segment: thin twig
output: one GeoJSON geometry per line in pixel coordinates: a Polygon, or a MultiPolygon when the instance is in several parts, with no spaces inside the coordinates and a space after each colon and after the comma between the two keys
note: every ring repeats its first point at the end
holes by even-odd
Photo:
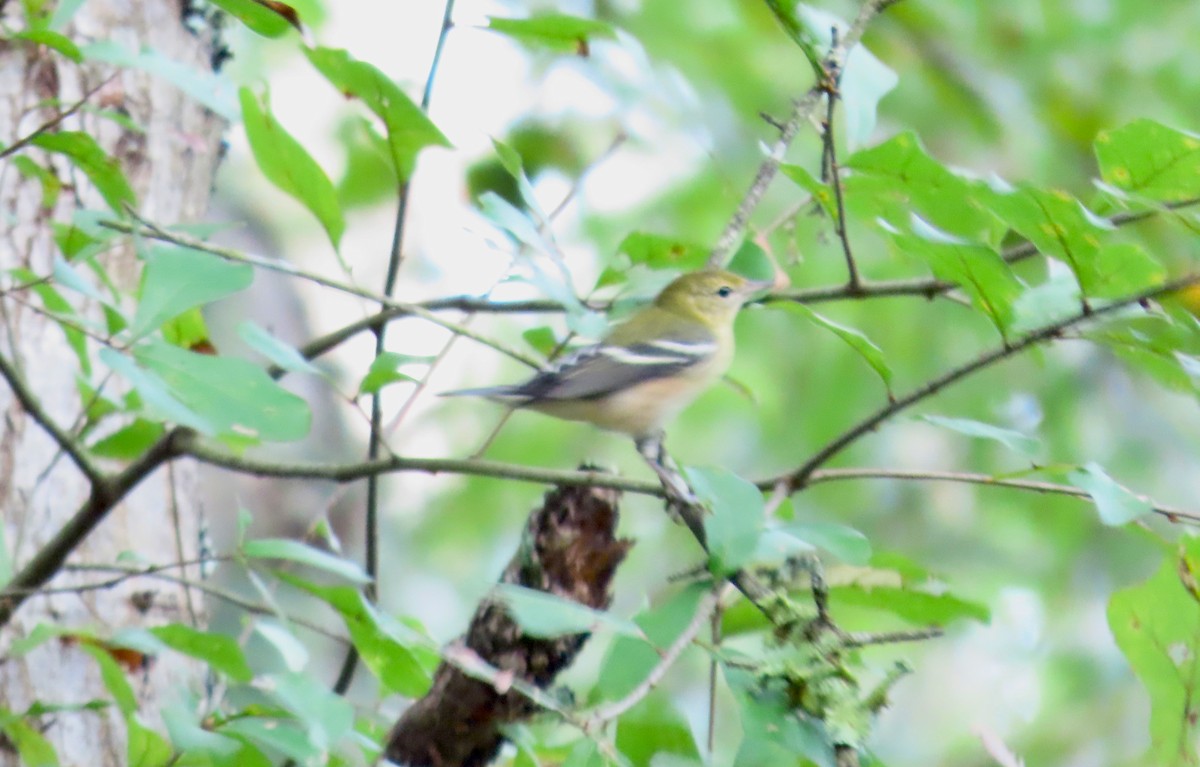
{"type": "MultiPolygon", "coordinates": [[[[495,301],[477,296],[451,296],[412,303],[389,302],[389,308],[345,325],[302,346],[299,351],[307,359],[315,359],[360,333],[367,331],[380,323],[411,316],[427,317],[414,311],[413,307],[428,313],[451,311],[499,314],[539,314],[564,312],[562,304],[546,299],[495,301]]],[[[810,304],[849,300],[862,300],[891,297],[918,297],[931,299],[954,289],[956,285],[933,278],[912,278],[862,283],[856,292],[849,292],[845,284],[787,291],[778,291],[762,298],[756,303],[792,302],[810,304]]],[[[124,222],[109,221],[102,224],[115,230],[162,240],[303,279],[324,280],[280,261],[246,254],[152,229],[137,229],[124,222]]],[[[1162,210],[1117,213],[1106,220],[1117,227],[1139,222],[1161,214],[1162,210]]],[[[1034,245],[1024,242],[1007,249],[1001,255],[1006,262],[1014,263],[1039,253],[1034,245]]],[[[461,326],[449,324],[451,330],[492,348],[498,348],[497,342],[461,332],[461,326]]],[[[1200,204],[1200,197],[1163,205],[1164,210],[1175,210],[1200,204]]],[[[585,303],[590,310],[604,313],[609,307],[609,303],[585,303]]],[[[379,296],[351,287],[352,294],[377,301],[379,296]]],[[[285,371],[273,366],[269,371],[273,377],[281,376],[285,371]]],[[[500,346],[501,353],[512,356],[512,349],[500,346]]],[[[533,359],[520,359],[528,365],[538,366],[533,359]]],[[[446,328],[448,323],[431,319],[446,328]]]]}
{"type": "MultiPolygon", "coordinates": [[[[835,107],[840,94],[839,87],[842,71],[837,61],[831,58],[824,63],[824,88],[827,107],[822,136],[829,177],[828,181],[834,189],[836,208],[835,231],[840,240],[848,271],[846,289],[853,294],[861,288],[860,277],[849,240],[840,167],[837,159],[834,123],[835,107]]],[[[836,26],[832,31],[835,49],[837,44],[837,31],[836,26]]]]}
{"type": "MultiPolygon", "coordinates": [[[[808,478],[806,486],[835,481],[870,479],[887,479],[907,481],[931,481],[963,483],[1024,490],[1038,493],[1063,495],[1083,499],[1092,497],[1087,491],[1078,487],[1049,482],[1003,478],[980,473],[936,471],[913,471],[867,468],[831,468],[815,470],[808,478]]],[[[1132,495],[1148,505],[1152,511],[1172,521],[1184,520],[1200,525],[1200,513],[1162,504],[1146,496],[1129,491],[1132,495]]],[[[771,483],[787,483],[787,474],[777,480],[767,480],[771,483]]]]}
{"type": "Polygon", "coordinates": [[[846,634],[841,643],[842,648],[850,649],[887,644],[893,644],[928,640],[944,636],[944,629],[935,626],[923,629],[880,633],[873,633],[859,632],[846,634]]]}
{"type": "Polygon", "coordinates": [[[63,453],[67,455],[92,486],[103,482],[104,474],[91,460],[73,438],[56,423],[27,385],[12,363],[0,354],[0,373],[25,411],[51,438],[63,453]]]}
{"type": "MultiPolygon", "coordinates": [[[[708,260],[709,268],[718,268],[726,263],[747,228],[750,217],[765,194],[801,125],[811,120],[820,104],[823,84],[818,83],[796,102],[791,115],[780,129],[780,135],[771,147],[767,157],[762,161],[750,186],[717,242],[708,260]]],[[[841,69],[849,50],[856,46],[870,21],[890,4],[889,0],[866,0],[860,10],[858,16],[829,52],[827,59],[841,69]]]]}
{"type": "Polygon", "coordinates": [[[661,681],[698,634],[706,625],[717,603],[715,592],[709,591],[701,599],[691,620],[669,647],[661,652],[659,661],[639,684],[622,699],[597,707],[585,719],[585,728],[594,731],[625,713],[646,697],[661,681]]]}
{"type": "Polygon", "coordinates": [[[279,463],[244,455],[237,455],[202,442],[193,433],[180,438],[182,452],[204,463],[255,476],[301,479],[318,479],[339,482],[351,482],[375,475],[412,471],[436,474],[443,473],[483,476],[532,482],[542,484],[583,485],[609,488],[662,497],[661,488],[654,482],[621,477],[605,472],[557,470],[482,460],[392,457],[374,461],[342,464],[292,463],[279,463]]]}
{"type": "Polygon", "coordinates": [[[788,489],[793,492],[805,486],[810,476],[814,471],[854,442],[900,412],[936,394],[946,387],[996,363],[1005,360],[1030,347],[1053,338],[1074,325],[1200,282],[1200,274],[1193,274],[1112,302],[1098,307],[1090,307],[1066,318],[1042,327],[990,351],[929,381],[906,395],[894,399],[829,442],[796,470],[783,479],[788,489]]]}
{"type": "MultiPolygon", "coordinates": [[[[379,476],[367,477],[364,529],[365,571],[369,579],[363,590],[368,600],[377,599],[379,548],[378,540],[379,476]]],[[[382,294],[386,298],[392,300],[403,257],[403,248],[412,183],[412,178],[405,178],[400,183],[391,245],[382,294]]],[[[440,29],[422,95],[421,110],[427,115],[432,96],[433,85],[440,62],[446,38],[451,28],[454,0],[446,0],[440,29]]],[[[375,391],[371,398],[370,428],[368,437],[367,460],[372,461],[378,458],[384,439],[383,431],[382,391],[375,391]]],[[[352,682],[357,665],[358,651],[352,645],[346,655],[333,688],[335,694],[344,694],[352,682]]],[[[388,323],[381,322],[371,328],[375,338],[374,350],[376,358],[385,352],[388,323]]],[[[451,341],[458,337],[456,332],[451,341]]],[[[386,309],[388,304],[380,303],[386,309]]]]}
{"type": "MultiPolygon", "coordinates": [[[[143,220],[138,227],[119,221],[101,221],[101,225],[113,230],[145,237],[212,254],[233,262],[247,264],[271,271],[307,280],[317,285],[372,301],[396,312],[396,316],[415,316],[489,347],[534,369],[540,369],[541,365],[539,361],[503,344],[443,319],[419,304],[397,301],[370,290],[300,269],[282,260],[249,254],[233,249],[220,247],[194,238],[165,230],[143,220]]],[[[381,315],[375,315],[361,329],[369,329],[372,322],[378,324],[381,315]]]]}
{"type": "Polygon", "coordinates": [[[22,149],[39,136],[52,129],[77,112],[100,90],[108,85],[117,76],[114,74],[84,93],[82,97],[64,111],[57,114],[40,125],[29,134],[20,138],[0,151],[0,159],[7,157],[22,149]]]}
{"type": "Polygon", "coordinates": [[[66,558],[129,492],[161,464],[177,455],[176,438],[183,430],[176,429],[161,437],[136,460],[115,476],[103,477],[92,483],[90,495],[74,514],[9,582],[0,593],[0,627],[6,626],[13,614],[28,596],[29,590],[42,586],[61,569],[66,558]]]}

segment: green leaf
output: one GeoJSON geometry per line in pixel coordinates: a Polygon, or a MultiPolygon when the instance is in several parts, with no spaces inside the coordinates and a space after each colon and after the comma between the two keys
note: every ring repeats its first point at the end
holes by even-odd
{"type": "Polygon", "coordinates": [[[7,534],[4,530],[4,526],[0,525],[0,588],[3,588],[11,579],[13,575],[13,562],[9,545],[7,534]]]}
{"type": "Polygon", "coordinates": [[[1109,626],[1118,646],[1150,695],[1150,748],[1141,763],[1161,765],[1200,765],[1196,747],[1198,727],[1194,712],[1200,704],[1196,681],[1200,676],[1200,601],[1197,589],[1197,574],[1200,570],[1200,538],[1185,537],[1180,540],[1178,551],[1165,557],[1157,572],[1144,582],[1116,592],[1110,600],[1107,613],[1109,626]]]}
{"type": "Polygon", "coordinates": [[[238,737],[248,743],[269,748],[301,764],[317,764],[323,750],[310,740],[307,731],[296,722],[274,718],[247,716],[225,720],[216,731],[221,734],[238,737]]]}
{"type": "MultiPolygon", "coordinates": [[[[821,42],[809,25],[798,15],[802,5],[794,0],[766,0],[766,5],[791,39],[798,45],[809,62],[814,74],[819,76],[822,70],[822,60],[825,56],[820,49],[821,42]]],[[[829,36],[827,32],[824,39],[828,40],[829,36]]]]}
{"type": "Polygon", "coordinates": [[[871,545],[867,538],[860,532],[851,527],[835,523],[817,522],[800,523],[792,522],[771,529],[787,535],[811,545],[824,549],[848,564],[855,565],[865,565],[871,559],[871,545]]]}
{"type": "Polygon", "coordinates": [[[14,748],[23,767],[58,767],[59,763],[54,747],[33,725],[13,713],[0,709],[0,727],[12,748],[14,748]]]}
{"type": "Polygon", "coordinates": [[[60,0],[55,5],[53,12],[48,24],[49,28],[56,30],[61,30],[73,17],[77,11],[83,4],[85,0],[60,0]]]}
{"type": "Polygon", "coordinates": [[[763,282],[773,280],[776,272],[776,267],[774,261],[761,246],[750,240],[745,240],[734,254],[726,268],[730,271],[751,280],[763,282]]]}
{"type": "Polygon", "coordinates": [[[337,191],[343,209],[371,205],[389,199],[395,195],[400,182],[392,163],[390,147],[386,138],[380,134],[370,120],[363,115],[353,114],[345,117],[336,129],[335,135],[345,154],[344,170],[337,183],[337,191]]]}
{"type": "Polygon", "coordinates": [[[838,218],[838,211],[835,193],[832,187],[816,178],[803,166],[785,163],[780,165],[779,170],[786,177],[811,194],[814,201],[836,222],[838,218]]]}
{"type": "Polygon", "coordinates": [[[1200,135],[1174,129],[1149,119],[1139,119],[1117,129],[1101,132],[1096,138],[1094,147],[1103,180],[1114,187],[1148,198],[1168,202],[1182,201],[1200,195],[1200,135]]]}
{"type": "Polygon", "coordinates": [[[80,319],[73,306],[49,283],[41,280],[31,271],[23,267],[10,270],[10,274],[22,283],[31,285],[31,289],[41,301],[45,309],[52,314],[52,319],[60,317],[68,321],[55,321],[79,361],[81,370],[86,376],[91,374],[91,361],[88,350],[86,333],[79,327],[80,319]]]}
{"type": "Polygon", "coordinates": [[[1077,282],[1069,273],[1059,272],[1043,283],[1023,291],[1013,304],[1014,319],[1010,327],[1013,332],[1024,333],[1034,331],[1078,313],[1081,307],[1081,296],[1077,282]]]}
{"type": "Polygon", "coordinates": [[[327,751],[353,731],[355,712],[353,706],[342,696],[331,691],[327,685],[311,675],[295,673],[286,673],[271,678],[271,696],[277,700],[281,706],[293,712],[304,727],[311,742],[321,750],[327,751]]]}
{"type": "Polygon", "coordinates": [[[239,91],[244,126],[250,146],[258,166],[273,184],[305,206],[318,220],[326,232],[335,250],[339,247],[345,224],[335,188],[330,178],[298,141],[291,136],[271,114],[268,93],[264,91],[260,101],[249,88],[242,87],[239,91]]]}
{"type": "Polygon", "coordinates": [[[766,767],[815,763],[824,767],[834,764],[833,745],[819,722],[809,718],[796,716],[792,704],[780,689],[763,689],[751,672],[722,664],[723,674],[737,702],[743,736],[733,763],[734,767],[766,767]]]}
{"type": "Polygon", "coordinates": [[[24,178],[36,179],[40,183],[42,190],[41,208],[45,211],[51,211],[56,205],[63,186],[62,181],[52,172],[25,155],[19,155],[11,159],[14,166],[24,178]]]}
{"type": "Polygon", "coordinates": [[[548,357],[558,345],[558,340],[552,328],[548,326],[539,326],[523,332],[522,337],[529,346],[544,357],[548,357]]]}
{"type": "Polygon", "coordinates": [[[673,755],[699,763],[700,753],[688,721],[677,708],[673,698],[660,690],[654,690],[617,720],[615,741],[618,751],[635,767],[651,767],[652,763],[658,764],[664,755],[673,755]]]}
{"type": "Polygon", "coordinates": [[[590,43],[597,39],[615,39],[615,32],[609,24],[597,20],[552,13],[538,15],[525,19],[512,19],[489,17],[488,29],[507,36],[531,48],[544,48],[557,52],[587,55],[590,43]]]}
{"type": "Polygon", "coordinates": [[[589,632],[601,627],[610,629],[620,634],[637,637],[643,636],[639,627],[630,621],[618,618],[604,611],[596,610],[569,599],[545,592],[513,584],[503,583],[494,587],[491,594],[504,603],[509,613],[527,635],[539,638],[548,638],[589,632]]]}
{"type": "Polygon", "coordinates": [[[96,188],[107,204],[120,217],[126,216],[125,205],[136,206],[136,197],[117,161],[106,153],[89,133],[74,131],[61,131],[56,133],[43,133],[32,139],[31,144],[47,151],[64,155],[83,173],[96,188]]]}
{"type": "Polygon", "coordinates": [[[26,40],[37,45],[43,45],[56,51],[76,63],[81,63],[84,58],[79,48],[71,39],[60,33],[47,28],[31,28],[11,34],[11,38],[26,40]]]}
{"type": "Polygon", "coordinates": [[[764,524],[765,507],[762,493],[753,484],[730,472],[720,469],[689,468],[687,472],[688,480],[699,499],[709,505],[713,512],[704,519],[710,557],[709,568],[716,575],[727,575],[735,572],[748,562],[755,552],[764,524]]]}
{"type": "Polygon", "coordinates": [[[292,21],[274,10],[269,4],[252,0],[213,0],[213,4],[240,21],[249,29],[259,35],[269,38],[277,38],[286,34],[294,28],[292,21]]]}
{"type": "Polygon", "coordinates": [[[132,334],[139,337],[158,328],[167,320],[180,315],[192,308],[204,305],[245,289],[253,281],[253,268],[246,264],[231,263],[211,254],[172,246],[157,246],[147,252],[139,301],[131,329],[132,334]]]}
{"type": "MultiPolygon", "coordinates": [[[[231,78],[197,66],[192,63],[172,59],[151,48],[144,48],[134,51],[112,40],[102,40],[82,47],[83,55],[90,61],[106,62],[124,68],[134,68],[139,69],[172,85],[230,123],[236,123],[239,119],[236,97],[232,89],[231,78]]],[[[240,0],[249,4],[254,0],[240,0]]]]}
{"type": "Polygon", "coordinates": [[[288,441],[303,438],[309,431],[311,415],[306,401],[279,386],[263,369],[247,360],[198,354],[165,343],[152,341],[135,347],[134,355],[138,363],[159,376],[174,398],[200,417],[204,432],[211,435],[236,433],[270,441],[288,441]]]}
{"type": "Polygon", "coordinates": [[[1142,292],[1151,287],[1163,284],[1167,277],[1167,269],[1138,243],[1114,243],[1104,245],[1095,253],[1090,267],[1092,283],[1090,295],[1103,298],[1123,298],[1132,294],[1142,292]]]}
{"type": "Polygon", "coordinates": [[[279,573],[281,579],[320,598],[339,612],[363,661],[388,692],[410,697],[419,697],[428,690],[430,682],[429,675],[418,660],[408,643],[400,641],[401,635],[412,632],[391,620],[387,622],[356,588],[348,586],[325,587],[316,585],[286,573],[279,573]]]}
{"type": "Polygon", "coordinates": [[[217,433],[218,427],[180,401],[171,391],[166,383],[157,375],[141,368],[130,358],[109,347],[104,347],[99,350],[99,359],[115,372],[125,378],[134,388],[149,412],[155,416],[211,435],[217,433]]]}
{"type": "Polygon", "coordinates": [[[885,358],[881,349],[861,332],[853,328],[839,324],[819,314],[802,304],[791,302],[775,302],[771,308],[781,307],[790,312],[801,315],[813,323],[834,333],[862,357],[880,378],[890,396],[892,380],[892,371],[885,358]]]}
{"type": "Polygon", "coordinates": [[[403,365],[410,364],[428,364],[432,361],[431,357],[410,355],[394,352],[383,352],[373,360],[367,373],[360,383],[358,396],[377,393],[388,384],[399,382],[407,382],[418,383],[417,379],[404,373],[399,372],[398,368],[403,365]]]}
{"type": "Polygon", "coordinates": [[[253,676],[241,648],[235,639],[224,634],[201,631],[182,624],[174,623],[148,629],[151,634],[176,651],[203,661],[214,670],[222,673],[237,682],[248,682],[253,676]]]}
{"type": "Polygon", "coordinates": [[[254,630],[261,637],[275,650],[288,670],[296,672],[303,671],[309,662],[310,654],[306,646],[289,627],[280,622],[268,617],[259,617],[254,624],[254,630]]]}
{"type": "MultiPolygon", "coordinates": [[[[555,247],[547,241],[541,230],[528,211],[514,205],[490,190],[480,195],[478,202],[480,212],[494,224],[511,236],[514,242],[521,243],[542,253],[554,253],[555,247]]],[[[539,275],[535,270],[532,277],[536,280],[539,275]]]]}
{"type": "Polygon", "coordinates": [[[193,307],[183,313],[163,323],[161,328],[163,339],[171,345],[201,353],[215,353],[212,346],[206,321],[199,307],[193,307]]]}
{"type": "Polygon", "coordinates": [[[171,741],[180,751],[188,753],[201,753],[215,758],[217,764],[222,764],[221,760],[233,757],[244,747],[241,741],[203,727],[196,721],[196,713],[186,707],[182,700],[174,699],[161,708],[161,716],[171,741]]]}
{"type": "Polygon", "coordinates": [[[261,354],[280,369],[292,372],[301,372],[321,376],[326,374],[302,355],[296,348],[288,344],[254,322],[247,320],[237,326],[238,335],[253,349],[261,354]]]}
{"type": "Polygon", "coordinates": [[[643,633],[641,637],[618,635],[610,646],[601,667],[600,676],[594,689],[594,694],[605,700],[619,700],[632,692],[661,661],[663,651],[671,646],[691,621],[703,596],[711,591],[711,583],[695,582],[674,593],[662,604],[644,610],[632,619],[643,633]]]}
{"type": "Polygon", "coordinates": [[[848,605],[871,608],[893,614],[914,625],[927,626],[943,626],[957,619],[971,619],[986,623],[991,618],[987,606],[960,598],[948,593],[932,593],[899,587],[879,586],[868,588],[857,585],[837,586],[830,589],[830,601],[832,605],[848,605]]]}
{"type": "Polygon", "coordinates": [[[913,212],[937,228],[969,242],[997,246],[1006,230],[1003,222],[985,206],[982,200],[989,192],[977,182],[969,180],[948,169],[928,154],[915,133],[905,131],[878,145],[861,150],[848,157],[844,166],[852,172],[843,179],[846,205],[867,218],[885,220],[895,229],[908,230],[913,212]]]}
{"type": "Polygon", "coordinates": [[[548,217],[542,209],[524,169],[521,155],[513,148],[496,139],[492,139],[493,146],[502,165],[506,171],[516,182],[523,203],[536,217],[540,221],[547,221],[548,217]]]}
{"type": "MultiPolygon", "coordinates": [[[[1100,256],[1102,239],[1114,228],[1110,223],[1094,214],[1075,198],[1065,192],[1045,190],[1024,185],[1016,190],[993,192],[986,198],[987,204],[1017,232],[1036,246],[1039,251],[1068,265],[1086,296],[1120,296],[1122,285],[1111,285],[1112,273],[1123,274],[1123,270],[1113,265],[1111,256],[1106,260],[1100,256]]],[[[1135,273],[1146,271],[1145,263],[1132,267],[1135,273]]]]}
{"type": "Polygon", "coordinates": [[[305,54],[314,67],[336,88],[347,96],[361,99],[366,107],[384,122],[392,163],[400,179],[406,180],[411,177],[419,153],[424,147],[436,145],[450,147],[450,143],[441,132],[395,83],[372,65],[357,60],[344,50],[319,47],[305,50],[305,54]]]}
{"type": "Polygon", "coordinates": [[[158,733],[142,724],[136,714],[126,718],[127,736],[127,757],[126,764],[130,767],[172,767],[174,752],[170,744],[158,733]]]}
{"type": "Polygon", "coordinates": [[[920,419],[932,424],[969,436],[997,441],[1014,451],[1028,457],[1033,457],[1038,453],[1041,447],[1039,440],[1015,431],[968,419],[951,418],[924,414],[920,419]]]}
{"type": "Polygon", "coordinates": [[[369,575],[356,563],[317,549],[299,541],[287,539],[257,539],[244,542],[241,553],[252,559],[281,559],[319,569],[355,583],[364,584],[372,581],[369,575]]]}
{"type": "MultiPolygon", "coordinates": [[[[868,143],[875,128],[878,102],[900,82],[898,76],[860,43],[847,53],[839,85],[839,97],[844,113],[843,124],[850,149],[868,143]]],[[[848,25],[838,17],[809,5],[796,4],[796,12],[804,26],[809,30],[821,50],[828,51],[833,47],[832,31],[835,27],[840,37],[848,32],[848,25]]]]}
{"type": "Polygon", "coordinates": [[[1087,492],[1094,502],[1102,522],[1111,526],[1120,526],[1151,513],[1153,508],[1149,503],[1135,495],[1112,479],[1101,466],[1093,462],[1079,470],[1068,474],[1067,479],[1073,485],[1087,492]]]}
{"type": "Polygon", "coordinates": [[[1010,329],[1013,319],[1013,304],[1022,291],[1022,286],[1003,259],[991,248],[972,244],[938,229],[918,217],[912,216],[912,234],[898,234],[893,239],[901,249],[918,257],[927,263],[937,278],[957,285],[969,296],[974,306],[986,315],[1003,336],[1010,329]]]}
{"type": "Polygon", "coordinates": [[[126,676],[126,672],[116,660],[108,649],[91,642],[80,642],[79,647],[93,657],[98,664],[102,681],[114,700],[118,708],[127,719],[136,713],[138,705],[137,698],[126,676]]]}
{"type": "Polygon", "coordinates": [[[139,418],[120,429],[98,440],[88,447],[89,452],[98,457],[119,460],[133,460],[141,456],[164,432],[163,424],[139,418]]]}
{"type": "Polygon", "coordinates": [[[617,253],[626,255],[634,265],[643,265],[651,269],[677,269],[683,271],[691,271],[701,267],[707,259],[707,248],[695,243],[683,241],[667,236],[643,232],[630,232],[618,246],[617,253]]]}

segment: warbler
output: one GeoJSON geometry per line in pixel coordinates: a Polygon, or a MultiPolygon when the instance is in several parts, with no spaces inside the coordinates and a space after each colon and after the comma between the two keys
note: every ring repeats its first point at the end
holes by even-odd
{"type": "Polygon", "coordinates": [[[562,419],[588,422],[605,429],[628,434],[641,443],[661,434],[663,426],[727,371],[734,353],[733,323],[740,308],[756,293],[770,288],[773,283],[753,281],[724,270],[705,270],[682,275],[665,287],[651,303],[611,330],[599,343],[576,350],[521,384],[455,391],[444,394],[480,396],[515,407],[532,409],[562,419]]]}

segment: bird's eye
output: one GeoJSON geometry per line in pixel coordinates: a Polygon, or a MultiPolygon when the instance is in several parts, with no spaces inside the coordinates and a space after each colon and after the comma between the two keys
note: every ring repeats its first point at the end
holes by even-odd
{"type": "Polygon", "coordinates": [[[716,292],[717,295],[723,298],[728,297],[733,293],[733,289],[728,286],[721,286],[716,292]]]}

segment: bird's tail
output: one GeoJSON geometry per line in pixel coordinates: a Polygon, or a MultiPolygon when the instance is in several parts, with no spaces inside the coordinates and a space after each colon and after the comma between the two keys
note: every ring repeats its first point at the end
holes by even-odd
{"type": "Polygon", "coordinates": [[[448,397],[455,396],[463,396],[482,397],[497,402],[516,403],[525,401],[529,399],[527,395],[522,395],[514,386],[496,386],[489,387],[464,389],[440,392],[438,396],[448,397]]]}

